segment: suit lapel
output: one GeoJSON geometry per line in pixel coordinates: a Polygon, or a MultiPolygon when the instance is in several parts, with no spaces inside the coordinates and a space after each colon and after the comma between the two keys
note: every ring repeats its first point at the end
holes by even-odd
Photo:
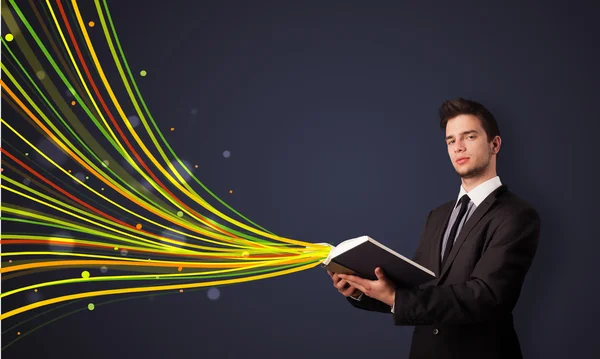
{"type": "MultiPolygon", "coordinates": [[[[507,190],[507,185],[502,185],[486,197],[486,198],[475,210],[463,226],[449,254],[449,256],[441,270],[438,280],[442,278],[456,257],[459,250],[473,228],[481,219],[485,215],[496,200],[498,195],[507,190]]],[[[438,255],[437,260],[439,268],[440,249],[441,244],[438,248],[438,255]]],[[[442,236],[448,222],[447,222],[442,231],[442,236]]]]}

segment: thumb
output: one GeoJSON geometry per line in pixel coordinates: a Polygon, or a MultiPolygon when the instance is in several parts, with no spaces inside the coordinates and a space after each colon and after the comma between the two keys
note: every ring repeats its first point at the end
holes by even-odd
{"type": "Polygon", "coordinates": [[[379,267],[378,266],[375,270],[375,274],[376,276],[379,280],[383,280],[387,278],[386,277],[383,270],[379,267]]]}

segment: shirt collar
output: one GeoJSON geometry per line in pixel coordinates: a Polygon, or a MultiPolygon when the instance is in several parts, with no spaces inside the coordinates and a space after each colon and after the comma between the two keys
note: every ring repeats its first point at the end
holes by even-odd
{"type": "Polygon", "coordinates": [[[469,192],[466,191],[461,184],[457,202],[455,203],[455,207],[456,206],[461,197],[465,194],[468,194],[470,200],[474,202],[475,206],[479,206],[480,203],[491,193],[496,189],[502,185],[499,176],[495,176],[487,181],[478,185],[469,192]]]}

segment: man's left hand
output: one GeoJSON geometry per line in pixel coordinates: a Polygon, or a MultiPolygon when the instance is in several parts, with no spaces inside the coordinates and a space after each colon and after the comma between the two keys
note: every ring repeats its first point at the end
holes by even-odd
{"type": "Polygon", "coordinates": [[[395,298],[395,286],[393,282],[386,277],[383,271],[380,267],[376,267],[375,274],[378,280],[369,280],[353,275],[339,274],[339,277],[345,280],[354,287],[358,289],[366,295],[370,297],[378,300],[387,304],[391,307],[393,306],[395,298]]]}

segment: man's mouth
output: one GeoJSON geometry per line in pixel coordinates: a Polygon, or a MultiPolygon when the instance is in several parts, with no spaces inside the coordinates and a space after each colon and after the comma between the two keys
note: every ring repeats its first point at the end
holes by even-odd
{"type": "Polygon", "coordinates": [[[456,163],[461,164],[462,164],[466,163],[469,159],[469,157],[462,157],[458,159],[457,158],[456,163]]]}

